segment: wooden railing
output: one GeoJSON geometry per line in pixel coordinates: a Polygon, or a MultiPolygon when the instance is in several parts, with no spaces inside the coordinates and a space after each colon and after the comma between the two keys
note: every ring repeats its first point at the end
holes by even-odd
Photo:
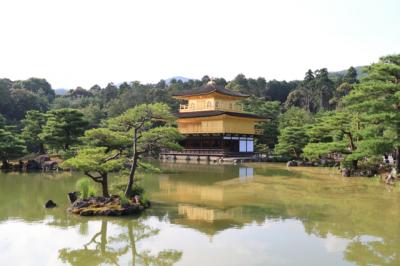
{"type": "Polygon", "coordinates": [[[252,152],[234,152],[222,149],[185,149],[181,151],[175,151],[163,150],[161,153],[165,155],[179,155],[198,156],[206,156],[210,155],[212,156],[231,155],[250,154],[252,154],[252,152]]]}
{"type": "Polygon", "coordinates": [[[224,153],[224,149],[185,149],[181,151],[164,151],[163,153],[169,154],[173,154],[180,155],[178,154],[193,155],[219,155],[224,153]]]}
{"type": "Polygon", "coordinates": [[[243,134],[258,135],[262,135],[263,133],[263,129],[258,129],[246,128],[246,130],[239,130],[241,131],[234,130],[230,130],[226,128],[224,128],[220,126],[212,126],[204,127],[204,129],[201,125],[199,126],[189,126],[185,127],[183,126],[179,126],[178,129],[181,134],[200,134],[225,133],[238,133],[243,134]]]}
{"type": "Polygon", "coordinates": [[[180,106],[180,112],[191,112],[202,111],[219,110],[226,111],[243,112],[243,106],[239,104],[235,104],[231,106],[219,105],[218,106],[214,105],[201,107],[194,106],[194,107],[188,105],[182,104],[180,106]]]}

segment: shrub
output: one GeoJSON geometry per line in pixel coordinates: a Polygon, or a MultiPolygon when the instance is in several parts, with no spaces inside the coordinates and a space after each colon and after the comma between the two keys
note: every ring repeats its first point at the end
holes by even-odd
{"type": "Polygon", "coordinates": [[[76,150],[72,148],[66,151],[59,151],[58,153],[61,159],[66,160],[75,156],[76,156],[76,150]]]}
{"type": "Polygon", "coordinates": [[[144,193],[144,188],[136,184],[135,184],[132,189],[132,195],[129,196],[136,196],[134,195],[142,196],[144,193]]]}
{"type": "Polygon", "coordinates": [[[122,206],[130,204],[130,200],[124,195],[125,194],[121,192],[121,193],[118,194],[120,199],[120,205],[122,206]]]}
{"type": "Polygon", "coordinates": [[[149,206],[150,202],[146,193],[143,193],[140,197],[140,202],[142,205],[149,206]]]}
{"type": "Polygon", "coordinates": [[[89,195],[90,196],[94,196],[96,191],[92,185],[90,180],[86,178],[81,178],[83,179],[79,179],[76,183],[76,187],[80,194],[83,199],[87,199],[89,195]]]}
{"type": "MultiPolygon", "coordinates": [[[[132,195],[129,196],[133,196],[138,195],[141,196],[144,192],[144,188],[139,185],[136,183],[135,183],[132,188],[132,195]]],[[[118,191],[117,194],[120,195],[120,193],[124,193],[126,188],[126,183],[117,183],[119,184],[114,184],[112,187],[113,190],[118,191]]]]}

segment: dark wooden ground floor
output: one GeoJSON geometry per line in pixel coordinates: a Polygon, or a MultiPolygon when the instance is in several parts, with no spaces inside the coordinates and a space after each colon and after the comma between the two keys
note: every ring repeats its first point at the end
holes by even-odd
{"type": "Polygon", "coordinates": [[[200,156],[218,156],[229,157],[250,156],[254,156],[254,140],[252,135],[238,135],[217,134],[213,135],[186,135],[184,139],[179,144],[185,149],[181,151],[172,151],[164,152],[164,154],[177,155],[200,156]]]}

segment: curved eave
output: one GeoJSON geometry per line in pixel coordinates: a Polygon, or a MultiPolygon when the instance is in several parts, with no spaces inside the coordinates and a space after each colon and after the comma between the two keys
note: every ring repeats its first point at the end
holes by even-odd
{"type": "Polygon", "coordinates": [[[246,95],[240,95],[242,96],[232,95],[221,93],[217,91],[210,91],[212,92],[202,93],[195,94],[181,95],[172,95],[172,98],[179,99],[188,99],[192,97],[203,96],[209,95],[214,93],[217,94],[221,95],[226,97],[227,96],[231,98],[240,99],[244,98],[248,98],[250,96],[246,95]]]}
{"type": "Polygon", "coordinates": [[[226,96],[237,98],[246,98],[250,96],[237,92],[228,89],[222,86],[212,85],[206,85],[196,89],[188,91],[184,91],[177,93],[173,94],[172,97],[178,99],[186,99],[192,97],[208,95],[214,93],[215,93],[226,96]]]}

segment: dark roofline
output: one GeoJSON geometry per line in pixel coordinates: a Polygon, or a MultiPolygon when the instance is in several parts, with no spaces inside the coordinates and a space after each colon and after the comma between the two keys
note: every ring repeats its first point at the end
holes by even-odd
{"type": "Polygon", "coordinates": [[[246,113],[241,113],[225,111],[217,110],[212,110],[210,111],[188,112],[178,113],[174,114],[179,118],[190,118],[207,117],[223,115],[228,115],[232,116],[249,118],[262,119],[266,120],[267,118],[254,114],[246,113]]]}
{"type": "Polygon", "coordinates": [[[177,97],[182,96],[193,96],[204,95],[209,94],[215,92],[225,95],[237,97],[249,97],[249,95],[244,94],[228,89],[223,86],[218,85],[211,83],[207,83],[207,84],[200,86],[200,87],[193,90],[188,90],[180,92],[178,92],[172,95],[177,97]]]}

